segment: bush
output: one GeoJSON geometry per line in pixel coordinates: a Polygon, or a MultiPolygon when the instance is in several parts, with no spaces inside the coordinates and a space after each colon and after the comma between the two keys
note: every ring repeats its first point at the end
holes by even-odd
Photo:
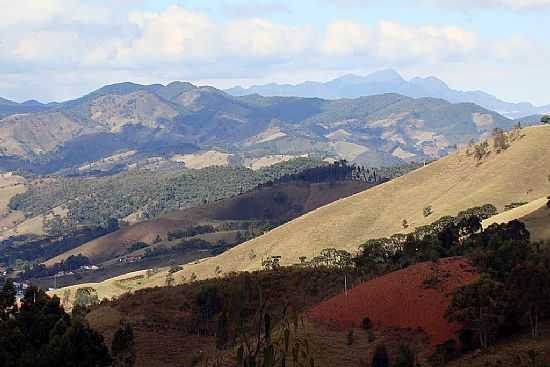
{"type": "Polygon", "coordinates": [[[364,330],[368,330],[372,328],[372,322],[369,317],[365,317],[362,322],[362,326],[364,330]]]}
{"type": "Polygon", "coordinates": [[[433,213],[433,209],[431,205],[429,206],[428,206],[423,209],[423,213],[424,217],[428,217],[433,213]]]}
{"type": "Polygon", "coordinates": [[[389,359],[387,351],[385,345],[381,344],[382,345],[378,345],[375,351],[372,362],[372,367],[389,367],[389,359]]]}
{"type": "Polygon", "coordinates": [[[406,345],[402,344],[399,349],[398,353],[395,360],[394,367],[415,367],[416,365],[416,356],[414,352],[406,345]]]}

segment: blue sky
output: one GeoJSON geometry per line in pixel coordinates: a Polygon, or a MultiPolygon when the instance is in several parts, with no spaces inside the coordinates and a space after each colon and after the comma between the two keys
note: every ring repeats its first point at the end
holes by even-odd
{"type": "Polygon", "coordinates": [[[528,101],[538,104],[548,104],[550,45],[550,0],[304,0],[295,1],[209,0],[111,0],[26,0],[12,1],[0,0],[0,96],[20,101],[32,98],[47,101],[73,98],[106,84],[123,81],[150,83],[183,80],[225,88],[238,84],[245,86],[270,82],[300,82],[306,80],[327,80],[348,73],[366,74],[380,69],[394,68],[407,77],[435,75],[458,89],[487,91],[509,101],[528,101]]]}

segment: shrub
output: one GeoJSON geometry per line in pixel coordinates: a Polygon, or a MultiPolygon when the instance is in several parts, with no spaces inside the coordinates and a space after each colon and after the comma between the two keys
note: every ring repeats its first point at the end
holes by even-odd
{"type": "Polygon", "coordinates": [[[381,344],[382,345],[378,345],[375,351],[372,362],[372,367],[389,367],[389,359],[387,351],[385,345],[381,344]]]}
{"type": "Polygon", "coordinates": [[[429,206],[428,206],[423,209],[423,213],[424,217],[429,217],[432,213],[433,215],[433,209],[431,205],[429,206]]]}
{"type": "Polygon", "coordinates": [[[364,330],[368,330],[372,328],[372,322],[369,317],[365,317],[362,322],[362,326],[364,330]]]}
{"type": "Polygon", "coordinates": [[[394,367],[415,367],[416,365],[416,356],[414,352],[406,345],[402,344],[399,349],[398,353],[395,360],[394,367]]]}
{"type": "Polygon", "coordinates": [[[353,345],[354,339],[354,331],[352,330],[350,330],[347,335],[347,345],[349,346],[353,345]]]}

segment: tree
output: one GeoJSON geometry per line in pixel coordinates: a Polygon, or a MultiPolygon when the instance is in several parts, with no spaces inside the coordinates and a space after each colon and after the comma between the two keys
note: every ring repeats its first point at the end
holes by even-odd
{"type": "Polygon", "coordinates": [[[522,312],[528,318],[532,337],[539,337],[539,325],[542,313],[550,309],[550,277],[549,270],[542,265],[530,264],[529,263],[515,268],[511,275],[510,282],[510,287],[511,297],[515,300],[514,303],[522,312]]]}
{"type": "Polygon", "coordinates": [[[223,311],[218,319],[218,322],[216,334],[216,348],[219,350],[225,350],[229,341],[229,322],[227,312],[223,311]]]}
{"type": "Polygon", "coordinates": [[[489,145],[487,141],[484,141],[474,146],[474,158],[479,161],[485,157],[489,152],[489,145]]]}
{"type": "Polygon", "coordinates": [[[423,213],[424,217],[428,217],[433,213],[433,209],[431,205],[429,206],[428,206],[424,208],[423,209],[423,213]]]}
{"type": "Polygon", "coordinates": [[[0,366],[7,367],[39,366],[80,367],[106,367],[111,365],[111,358],[101,336],[89,328],[86,324],[71,318],[61,307],[59,298],[55,297],[51,298],[43,291],[34,287],[29,287],[22,298],[20,307],[15,309],[11,318],[6,322],[0,320],[0,366]]]}
{"type": "Polygon", "coordinates": [[[545,115],[541,117],[541,123],[544,124],[550,124],[550,115],[545,115]]]}
{"type": "Polygon", "coordinates": [[[477,333],[481,347],[487,348],[492,338],[494,337],[502,318],[501,298],[504,294],[504,288],[502,284],[493,280],[488,275],[482,275],[479,280],[456,291],[446,314],[447,318],[451,321],[455,321],[462,322],[467,329],[471,329],[477,333]]]}
{"type": "Polygon", "coordinates": [[[412,351],[410,347],[404,344],[401,344],[393,366],[396,367],[415,367],[416,365],[416,356],[414,352],[412,351]]]}
{"type": "Polygon", "coordinates": [[[112,361],[108,349],[104,344],[103,337],[79,320],[73,320],[62,335],[54,335],[48,346],[48,352],[45,357],[49,363],[44,365],[53,365],[61,367],[71,367],[75,366],[84,367],[104,367],[111,366],[112,361]]]}
{"type": "Polygon", "coordinates": [[[86,308],[95,305],[99,303],[99,299],[96,292],[94,288],[90,287],[85,287],[81,288],[78,288],[76,292],[75,297],[74,306],[82,307],[86,308]]]}
{"type": "Polygon", "coordinates": [[[507,149],[509,145],[508,144],[508,139],[506,135],[503,130],[499,128],[495,128],[493,131],[492,135],[493,137],[494,147],[497,153],[499,153],[503,150],[507,149]]]}
{"type": "Polygon", "coordinates": [[[0,320],[5,321],[15,314],[17,310],[16,299],[16,290],[12,280],[8,279],[5,283],[3,287],[0,291],[0,320]]]}
{"type": "Polygon", "coordinates": [[[115,333],[112,341],[111,350],[113,361],[113,367],[132,367],[135,365],[136,357],[134,334],[132,327],[129,323],[123,323],[115,333]]]}
{"type": "Polygon", "coordinates": [[[372,367],[389,367],[389,359],[388,355],[387,350],[384,344],[379,344],[376,348],[374,355],[373,354],[372,367]]]}

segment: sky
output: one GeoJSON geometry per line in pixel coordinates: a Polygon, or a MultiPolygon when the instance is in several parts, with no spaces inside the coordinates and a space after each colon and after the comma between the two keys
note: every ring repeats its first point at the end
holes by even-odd
{"type": "Polygon", "coordinates": [[[0,0],[0,97],[21,101],[35,99],[45,102],[75,98],[107,84],[126,81],[148,84],[178,80],[224,88],[269,83],[297,83],[307,80],[325,81],[349,73],[364,75],[381,69],[394,68],[406,78],[436,76],[456,89],[485,91],[511,102],[528,101],[538,105],[550,104],[550,26],[550,0],[230,0],[15,0],[0,0]]]}

